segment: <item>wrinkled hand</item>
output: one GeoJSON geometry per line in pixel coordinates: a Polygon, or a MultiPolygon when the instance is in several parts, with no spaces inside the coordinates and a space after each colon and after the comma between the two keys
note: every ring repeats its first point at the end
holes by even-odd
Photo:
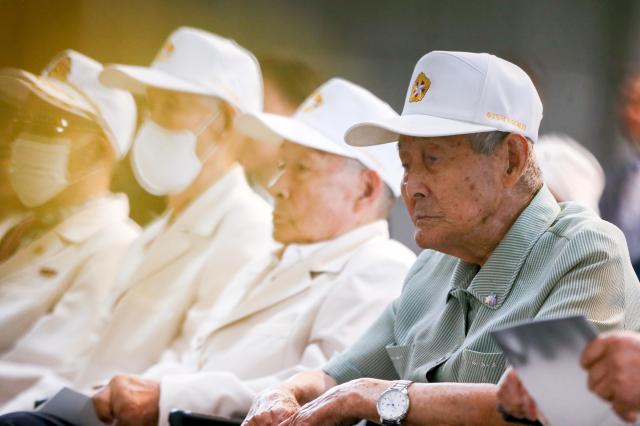
{"type": "Polygon", "coordinates": [[[499,402],[508,413],[515,417],[531,420],[536,420],[540,417],[535,403],[522,384],[517,374],[513,368],[509,368],[499,382],[498,394],[499,402]]]}
{"type": "Polygon", "coordinates": [[[326,426],[345,426],[352,425],[365,418],[378,421],[375,406],[378,396],[389,386],[389,382],[373,379],[358,379],[334,387],[329,390],[314,400],[306,404],[296,413],[284,422],[282,426],[319,425],[326,426]]]}
{"type": "Polygon", "coordinates": [[[160,392],[160,382],[135,376],[116,376],[103,388],[93,395],[92,400],[97,414],[102,422],[111,423],[116,420],[119,426],[138,425],[142,426],[151,425],[156,425],[158,421],[160,392]]]}
{"type": "Polygon", "coordinates": [[[637,419],[640,412],[640,334],[620,331],[603,334],[591,342],[585,349],[582,355],[581,363],[588,373],[588,383],[589,389],[602,398],[610,402],[619,417],[626,421],[633,422],[637,419]]]}
{"type": "Polygon", "coordinates": [[[248,414],[242,424],[244,426],[265,426],[278,425],[296,413],[301,408],[294,395],[290,391],[283,389],[277,388],[275,389],[270,389],[261,393],[256,397],[248,414]]]}

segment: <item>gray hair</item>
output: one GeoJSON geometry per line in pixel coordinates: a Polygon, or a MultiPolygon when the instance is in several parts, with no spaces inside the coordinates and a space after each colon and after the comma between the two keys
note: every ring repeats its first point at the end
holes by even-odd
{"type": "MultiPolygon", "coordinates": [[[[475,133],[467,135],[469,141],[474,152],[483,155],[490,156],[494,154],[504,141],[509,132],[494,131],[490,132],[475,133]]],[[[533,142],[528,138],[526,138],[529,146],[527,164],[524,172],[519,184],[522,190],[527,193],[534,193],[543,185],[542,173],[535,157],[533,146],[533,142]]]]}

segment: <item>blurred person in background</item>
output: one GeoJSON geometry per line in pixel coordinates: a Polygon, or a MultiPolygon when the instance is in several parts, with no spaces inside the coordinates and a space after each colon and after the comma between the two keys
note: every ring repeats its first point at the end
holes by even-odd
{"type": "Polygon", "coordinates": [[[553,134],[542,135],[534,146],[534,151],[545,183],[558,202],[575,201],[585,206],[599,214],[599,203],[605,184],[605,177],[604,172],[597,159],[583,146],[566,134],[553,134]]]}
{"type": "Polygon", "coordinates": [[[603,218],[617,225],[624,233],[629,247],[629,251],[636,273],[640,278],[640,73],[636,72],[627,78],[622,85],[617,113],[620,121],[620,127],[626,142],[624,155],[621,164],[617,165],[607,176],[607,184],[600,205],[603,218]]]}
{"type": "MultiPolygon", "coordinates": [[[[288,116],[292,115],[309,94],[325,80],[320,73],[301,60],[287,57],[271,55],[260,58],[264,84],[264,112],[288,116]]],[[[240,161],[244,168],[250,185],[259,195],[272,204],[273,200],[268,190],[269,183],[277,171],[278,145],[248,138],[244,142],[240,156],[240,161]]]]}
{"type": "Polygon", "coordinates": [[[5,374],[13,375],[15,371],[5,365],[5,361],[36,364],[49,363],[69,365],[74,359],[65,358],[66,349],[86,350],[86,341],[76,333],[76,327],[98,322],[111,293],[110,281],[97,279],[113,275],[112,265],[104,257],[116,256],[139,235],[139,227],[128,219],[128,204],[126,196],[109,192],[111,172],[116,161],[125,155],[131,143],[136,119],[135,105],[130,93],[105,87],[97,80],[103,65],[77,52],[69,50],[57,55],[39,77],[19,69],[0,70],[0,90],[19,102],[8,149],[10,183],[20,201],[28,210],[28,216],[4,235],[0,244],[0,322],[3,328],[0,338],[2,361],[1,377],[3,397],[14,389],[5,374]]]}

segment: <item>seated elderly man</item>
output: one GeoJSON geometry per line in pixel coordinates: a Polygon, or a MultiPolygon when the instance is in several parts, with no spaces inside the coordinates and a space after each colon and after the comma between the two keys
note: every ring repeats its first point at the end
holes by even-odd
{"type": "Polygon", "coordinates": [[[119,424],[165,424],[172,407],[224,415],[245,415],[256,393],[301,371],[321,367],[334,352],[344,350],[370,325],[392,299],[400,294],[403,278],[416,257],[411,251],[389,237],[386,217],[399,190],[401,168],[393,145],[358,150],[342,142],[344,131],[354,122],[398,116],[389,106],[362,88],[340,79],[333,79],[321,86],[299,109],[293,118],[268,114],[242,115],[237,124],[243,131],[267,142],[285,141],[281,147],[281,174],[270,190],[275,200],[273,217],[274,237],[284,246],[275,255],[255,260],[233,280],[198,330],[185,330],[159,363],[146,372],[145,377],[117,376],[93,398],[97,411],[104,421],[117,420],[119,424]]]}
{"type": "Polygon", "coordinates": [[[399,155],[405,170],[402,193],[415,227],[415,240],[425,249],[409,273],[402,294],[352,347],[331,359],[320,371],[302,373],[258,395],[245,424],[342,424],[362,418],[386,424],[440,424],[457,425],[502,424],[497,410],[497,383],[505,369],[505,358],[488,331],[519,320],[582,313],[599,329],[625,328],[625,296],[639,294],[621,231],[598,218],[592,211],[569,202],[559,206],[541,180],[532,149],[542,115],[542,105],[530,78],[517,66],[491,55],[457,52],[430,52],[415,65],[402,117],[356,125],[345,134],[348,142],[359,145],[384,143],[399,139],[399,155]]]}
{"type": "Polygon", "coordinates": [[[233,124],[237,113],[261,110],[263,94],[260,68],[253,54],[231,40],[195,28],[183,27],[171,33],[150,67],[123,65],[108,65],[100,77],[106,83],[145,96],[150,113],[141,125],[133,142],[131,160],[136,179],[151,194],[168,197],[168,212],[148,227],[128,255],[127,261],[120,267],[119,285],[122,290],[109,321],[76,376],[78,382],[97,382],[120,372],[140,373],[153,364],[170,345],[183,326],[192,326],[200,322],[223,289],[251,259],[266,255],[275,247],[271,234],[271,207],[250,189],[239,161],[239,153],[244,137],[233,124]]]}
{"type": "MultiPolygon", "coordinates": [[[[628,331],[614,331],[599,336],[587,345],[582,355],[581,363],[588,373],[588,385],[590,390],[603,399],[610,402],[613,408],[621,419],[627,422],[636,422],[640,417],[640,358],[640,334],[628,331]]],[[[509,369],[501,381],[498,396],[504,411],[518,418],[532,421],[544,418],[544,413],[539,413],[534,400],[528,393],[520,381],[514,369],[509,369]]]]}
{"type": "MultiPolygon", "coordinates": [[[[104,255],[117,255],[138,236],[139,227],[129,219],[128,199],[122,194],[113,194],[108,191],[113,165],[128,152],[136,120],[135,102],[129,93],[105,87],[97,80],[103,65],[77,52],[69,50],[56,56],[39,77],[19,69],[6,68],[0,71],[0,91],[17,109],[11,128],[4,164],[9,165],[8,176],[13,192],[29,211],[3,235],[0,244],[0,353],[3,361],[30,363],[39,361],[45,353],[58,345],[75,346],[75,323],[95,323],[99,318],[111,289],[93,280],[95,276],[111,275],[110,265],[103,262],[104,255]]],[[[1,402],[12,387],[5,373],[14,369],[0,367],[1,402]]]]}
{"type": "Polygon", "coordinates": [[[84,352],[92,339],[79,335],[80,328],[95,326],[108,311],[114,263],[104,258],[116,260],[139,233],[138,225],[129,220],[128,197],[108,191],[112,170],[117,160],[126,154],[130,145],[136,120],[135,103],[130,93],[105,87],[97,80],[103,65],[77,52],[69,50],[56,56],[39,77],[18,69],[5,69],[0,72],[0,92],[11,100],[18,113],[12,122],[7,152],[8,176],[16,195],[29,210],[15,218],[0,243],[0,323],[4,326],[0,338],[0,405],[43,378],[44,366],[64,369],[74,362],[66,356],[69,351],[84,352]]]}

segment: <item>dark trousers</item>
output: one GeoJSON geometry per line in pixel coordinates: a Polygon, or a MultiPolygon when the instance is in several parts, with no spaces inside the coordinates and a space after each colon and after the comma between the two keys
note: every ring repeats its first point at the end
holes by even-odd
{"type": "Polygon", "coordinates": [[[32,411],[33,412],[26,411],[22,412],[16,412],[0,416],[0,426],[77,426],[53,415],[32,411]]]}

